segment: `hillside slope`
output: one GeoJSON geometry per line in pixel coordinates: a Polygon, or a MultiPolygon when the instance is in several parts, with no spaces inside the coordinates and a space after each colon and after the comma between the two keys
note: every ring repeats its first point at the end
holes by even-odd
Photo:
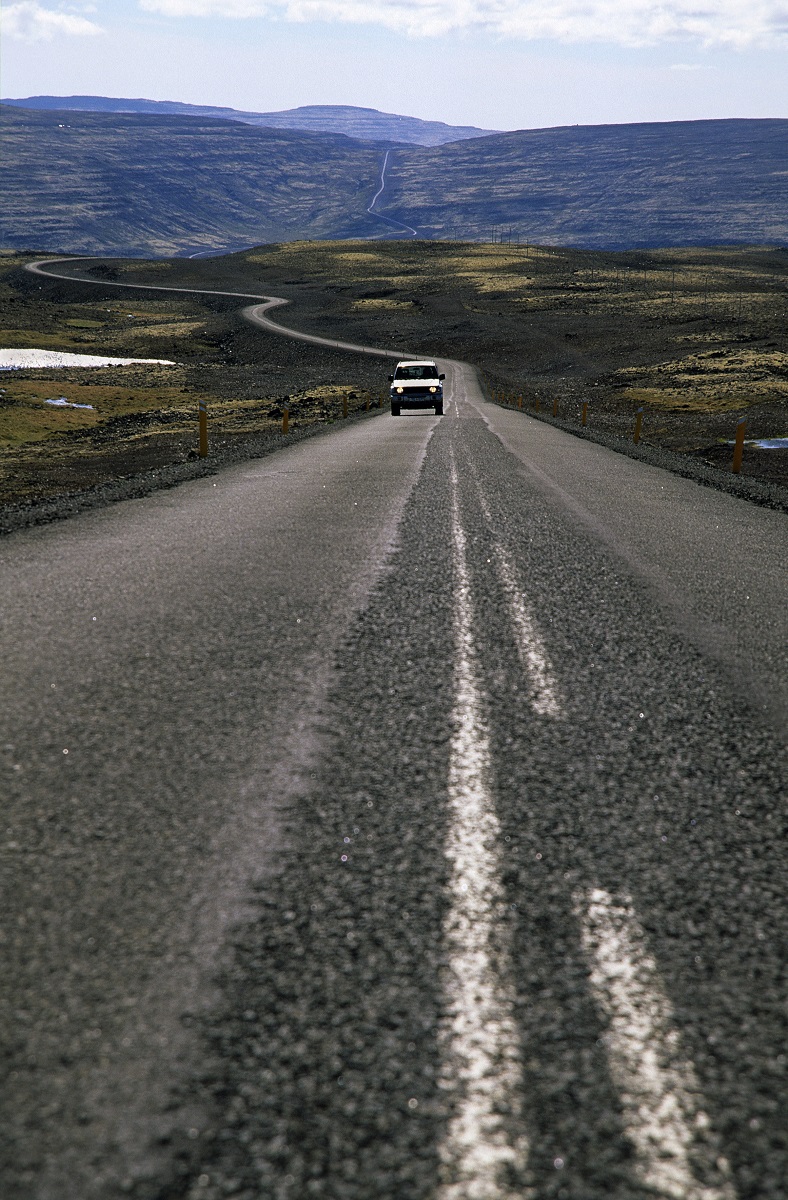
{"type": "Polygon", "coordinates": [[[389,150],[384,189],[376,200],[374,217],[366,211],[378,190],[387,142],[362,142],[337,134],[265,129],[217,118],[29,110],[0,106],[3,161],[0,243],[8,247],[124,255],[185,255],[271,242],[312,239],[402,236],[385,218],[395,218],[416,229],[420,238],[507,239],[599,249],[728,244],[788,244],[788,120],[714,121],[553,129],[493,135],[431,148],[401,146],[389,150]]]}
{"type": "Polygon", "coordinates": [[[10,247],[128,255],[190,254],[220,248],[303,238],[362,235],[376,231],[381,224],[365,212],[378,181],[382,148],[340,136],[253,128],[238,123],[207,118],[31,111],[2,105],[0,116],[3,156],[0,244],[10,247]]]}
{"type": "Polygon", "coordinates": [[[4,104],[39,110],[79,111],[210,117],[231,120],[255,126],[341,134],[363,140],[372,140],[428,146],[435,146],[458,140],[483,136],[493,132],[479,128],[454,126],[441,122],[382,112],[376,109],[339,105],[314,105],[267,113],[241,111],[226,107],[204,106],[172,101],[158,101],[90,96],[35,96],[30,98],[2,100],[4,104]]]}
{"type": "Polygon", "coordinates": [[[453,236],[490,239],[493,227],[501,234],[539,242],[602,249],[727,244],[785,243],[788,239],[788,120],[726,120],[572,127],[506,133],[434,150],[414,149],[391,151],[385,199],[379,210],[413,224],[425,238],[453,236]]]}

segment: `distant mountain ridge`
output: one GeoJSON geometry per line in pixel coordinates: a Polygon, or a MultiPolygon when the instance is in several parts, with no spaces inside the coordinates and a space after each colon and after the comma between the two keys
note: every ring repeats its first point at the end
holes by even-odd
{"type": "Polygon", "coordinates": [[[247,112],[227,107],[203,106],[174,101],[155,101],[144,99],[127,99],[96,96],[35,96],[22,99],[3,99],[0,103],[30,109],[53,111],[75,111],[206,117],[235,121],[253,126],[339,134],[367,141],[380,141],[427,146],[437,146],[453,141],[486,136],[498,132],[474,127],[457,127],[440,122],[381,112],[375,109],[338,105],[315,105],[268,113],[247,112]]]}
{"type": "Polygon", "coordinates": [[[256,127],[211,117],[32,110],[2,104],[0,111],[3,165],[0,246],[123,256],[180,255],[223,251],[266,242],[401,236],[410,227],[423,239],[491,240],[502,237],[545,244],[611,249],[738,244],[788,244],[788,120],[729,120],[576,127],[512,132],[429,147],[357,140],[341,134],[256,127]]]}

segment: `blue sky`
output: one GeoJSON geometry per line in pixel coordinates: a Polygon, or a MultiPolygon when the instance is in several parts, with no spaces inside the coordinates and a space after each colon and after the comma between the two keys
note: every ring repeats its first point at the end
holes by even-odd
{"type": "Polygon", "coordinates": [[[320,103],[353,104],[448,122],[503,129],[614,122],[731,117],[788,116],[788,4],[783,0],[661,0],[447,0],[161,0],[75,0],[11,0],[2,11],[2,92],[4,96],[92,94],[179,100],[263,111],[320,103]]]}

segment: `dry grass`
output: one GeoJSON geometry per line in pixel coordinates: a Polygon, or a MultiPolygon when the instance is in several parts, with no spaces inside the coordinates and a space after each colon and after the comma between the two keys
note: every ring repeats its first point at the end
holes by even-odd
{"type": "Polygon", "coordinates": [[[632,384],[621,394],[637,403],[678,410],[719,412],[739,410],[757,404],[771,403],[788,405],[788,354],[775,351],[760,351],[744,348],[733,350],[715,348],[699,353],[690,353],[683,357],[648,368],[625,368],[616,373],[618,381],[632,384]]]}
{"type": "MultiPolygon", "coordinates": [[[[140,387],[134,385],[139,376],[139,368],[130,368],[127,386],[97,382],[76,382],[66,377],[66,372],[47,371],[47,379],[7,378],[0,399],[0,447],[10,447],[47,439],[57,434],[92,428],[115,418],[133,413],[166,412],[182,412],[185,420],[190,417],[198,398],[179,387],[140,387]],[[46,405],[46,399],[63,397],[71,403],[91,405],[93,409],[74,409],[46,405]]],[[[122,375],[123,368],[114,368],[113,375],[116,381],[122,375]]]]}
{"type": "Polygon", "coordinates": [[[398,310],[409,309],[413,307],[413,302],[394,299],[392,298],[366,298],[354,301],[352,305],[352,310],[360,313],[369,312],[373,312],[377,310],[398,310]]]}

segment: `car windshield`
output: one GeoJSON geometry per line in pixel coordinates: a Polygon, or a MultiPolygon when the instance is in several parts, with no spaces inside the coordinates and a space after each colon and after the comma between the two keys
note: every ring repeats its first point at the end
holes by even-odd
{"type": "Polygon", "coordinates": [[[401,366],[396,368],[395,379],[410,380],[421,380],[432,379],[436,377],[436,367],[429,365],[421,365],[401,366]]]}

